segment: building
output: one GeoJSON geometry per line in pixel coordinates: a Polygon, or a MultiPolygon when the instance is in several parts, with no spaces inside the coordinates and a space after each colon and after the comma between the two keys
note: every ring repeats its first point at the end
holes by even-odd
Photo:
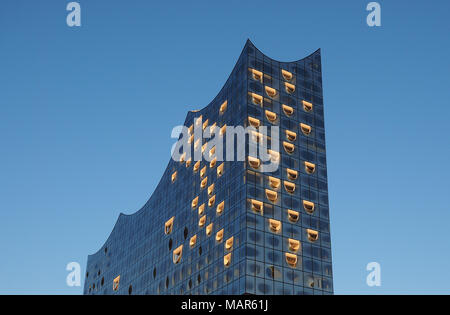
{"type": "Polygon", "coordinates": [[[333,294],[324,122],[320,49],[304,59],[293,62],[278,62],[263,54],[248,40],[230,76],[220,92],[210,104],[201,110],[188,112],[181,137],[191,148],[187,154],[177,150],[179,156],[171,159],[157,187],[148,202],[137,212],[131,215],[120,215],[107,241],[98,252],[88,257],[83,294],[333,294]],[[212,140],[197,136],[197,131],[214,131],[214,139],[234,139],[228,132],[236,126],[249,127],[245,141],[244,161],[239,160],[239,140],[223,149],[223,160],[212,140]],[[203,152],[203,160],[196,160],[194,152],[203,152]],[[224,158],[232,150],[233,158],[224,158]],[[263,126],[274,127],[264,131],[263,126]],[[277,166],[271,169],[267,165],[277,166]]]}

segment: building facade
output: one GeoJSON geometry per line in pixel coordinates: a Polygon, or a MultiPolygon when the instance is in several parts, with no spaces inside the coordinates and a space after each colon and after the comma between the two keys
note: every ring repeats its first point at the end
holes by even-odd
{"type": "Polygon", "coordinates": [[[131,215],[120,214],[111,234],[101,249],[88,257],[84,288],[84,294],[331,294],[333,289],[324,122],[320,49],[304,59],[293,62],[278,62],[263,54],[248,40],[226,84],[212,102],[201,110],[188,112],[180,139],[185,149],[176,151],[177,157],[171,159],[156,189],[146,204],[137,212],[131,215]],[[238,126],[245,128],[244,141],[230,132],[238,126]],[[228,144],[219,148],[219,142],[228,144]],[[238,149],[244,143],[244,151],[238,149]]]}

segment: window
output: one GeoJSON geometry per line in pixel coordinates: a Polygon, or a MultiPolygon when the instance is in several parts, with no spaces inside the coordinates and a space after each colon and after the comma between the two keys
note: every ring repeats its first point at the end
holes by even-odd
{"type": "Polygon", "coordinates": [[[198,215],[200,216],[204,214],[205,206],[204,202],[203,204],[201,204],[198,208],[198,215]]]}
{"type": "Polygon", "coordinates": [[[251,206],[253,211],[261,214],[262,216],[263,212],[263,202],[252,199],[251,202],[251,206]]]}
{"type": "Polygon", "coordinates": [[[177,171],[175,171],[172,175],[171,178],[173,183],[176,179],[177,177],[177,171]]]}
{"type": "Polygon", "coordinates": [[[217,162],[217,158],[216,157],[212,160],[211,160],[210,164],[210,168],[214,168],[217,162]]]}
{"type": "Polygon", "coordinates": [[[304,111],[308,112],[312,111],[313,107],[313,104],[304,100],[302,102],[304,111]]]}
{"type": "Polygon", "coordinates": [[[297,240],[289,238],[288,240],[289,246],[289,250],[293,252],[297,252],[299,250],[300,246],[300,242],[297,240]]]}
{"type": "Polygon", "coordinates": [[[277,118],[277,117],[276,113],[272,112],[268,110],[267,111],[266,109],[265,114],[267,118],[270,122],[275,122],[277,118]]]}
{"type": "Polygon", "coordinates": [[[311,132],[311,126],[301,123],[300,124],[301,130],[304,135],[308,136],[311,132]]]}
{"type": "Polygon", "coordinates": [[[308,162],[305,161],[305,171],[309,174],[313,174],[315,171],[315,164],[308,162]]]}
{"type": "Polygon", "coordinates": [[[281,182],[280,179],[270,176],[269,177],[269,183],[272,188],[277,189],[279,188],[281,182]]]}
{"type": "Polygon", "coordinates": [[[296,147],[292,144],[288,142],[284,141],[283,142],[283,146],[286,152],[290,154],[292,154],[294,152],[295,148],[296,147]]]}
{"type": "Polygon", "coordinates": [[[278,196],[277,192],[267,189],[265,191],[267,199],[271,201],[272,202],[276,202],[276,201],[278,197],[278,196]]]}
{"type": "Polygon", "coordinates": [[[288,212],[288,220],[293,223],[297,222],[299,218],[299,212],[292,210],[289,209],[288,212]]]}
{"type": "Polygon", "coordinates": [[[213,194],[214,190],[214,183],[209,186],[207,192],[208,190],[208,195],[211,196],[213,194]]]}
{"type": "Polygon", "coordinates": [[[224,266],[227,267],[231,264],[232,253],[230,253],[224,256],[224,266]]]}
{"type": "Polygon", "coordinates": [[[318,231],[317,231],[310,229],[305,230],[307,231],[308,240],[312,242],[314,242],[318,240],[318,231]]]}
{"type": "Polygon", "coordinates": [[[254,118],[249,116],[248,119],[249,124],[255,128],[258,128],[260,126],[260,122],[259,119],[254,118]]]}
{"type": "Polygon", "coordinates": [[[199,196],[195,197],[192,201],[191,205],[194,210],[197,206],[198,204],[198,201],[199,197],[197,197],[199,196]]]}
{"type": "Polygon", "coordinates": [[[308,214],[313,214],[315,209],[315,205],[314,203],[309,201],[303,200],[303,206],[305,210],[308,214]]]}
{"type": "Polygon", "coordinates": [[[290,95],[291,94],[295,92],[295,85],[291,84],[287,82],[285,82],[286,93],[287,91],[290,95]]]}
{"type": "Polygon", "coordinates": [[[192,249],[195,245],[197,240],[197,235],[195,235],[191,237],[189,243],[189,244],[192,249]]]}
{"type": "Polygon", "coordinates": [[[248,156],[248,162],[250,166],[254,169],[258,169],[260,165],[260,160],[257,158],[253,158],[255,157],[248,156]]]}
{"type": "Polygon", "coordinates": [[[205,231],[207,236],[210,236],[212,232],[213,228],[213,223],[210,223],[206,228],[206,230],[205,231]]]}
{"type": "Polygon", "coordinates": [[[216,233],[216,238],[215,238],[218,243],[222,242],[223,239],[224,229],[222,229],[216,233]]]}
{"type": "Polygon", "coordinates": [[[294,268],[297,266],[297,255],[289,253],[285,253],[285,256],[287,264],[291,267],[294,268]]]}
{"type": "Polygon", "coordinates": [[[202,189],[206,187],[208,179],[208,177],[206,177],[201,181],[200,188],[202,189]]]}
{"type": "Polygon", "coordinates": [[[292,73],[283,69],[281,70],[283,78],[287,81],[290,81],[293,77],[292,73]]]}
{"type": "Polygon", "coordinates": [[[260,71],[253,69],[249,68],[249,69],[252,74],[252,78],[257,81],[260,81],[262,84],[263,73],[260,71]]]}
{"type": "Polygon", "coordinates": [[[294,170],[288,168],[286,171],[287,173],[287,177],[291,180],[295,181],[298,177],[298,172],[294,170]]]}
{"type": "Polygon", "coordinates": [[[276,96],[277,92],[275,89],[268,86],[265,86],[265,91],[268,96],[273,98],[274,97],[276,96]]]}
{"type": "Polygon", "coordinates": [[[255,93],[250,93],[252,98],[252,102],[256,105],[258,105],[262,106],[263,104],[263,98],[262,96],[255,93]]]}
{"type": "Polygon", "coordinates": [[[282,107],[283,111],[285,114],[285,115],[289,117],[293,115],[294,111],[293,107],[288,106],[283,104],[282,107]]]}
{"type": "Polygon", "coordinates": [[[294,142],[296,139],[296,133],[292,131],[286,130],[286,137],[288,141],[294,142]]]}
{"type": "Polygon", "coordinates": [[[294,193],[296,186],[295,184],[287,181],[284,181],[284,186],[286,191],[290,193],[294,193]]]}
{"type": "Polygon", "coordinates": [[[281,222],[277,220],[271,219],[269,219],[269,228],[272,232],[277,233],[280,231],[281,231],[281,222]]]}
{"type": "Polygon", "coordinates": [[[233,247],[234,237],[230,237],[225,243],[225,249],[228,250],[232,250],[233,247]]]}
{"type": "Polygon", "coordinates": [[[224,103],[222,103],[221,107],[220,105],[219,113],[222,114],[227,110],[227,99],[224,103]]]}
{"type": "Polygon", "coordinates": [[[217,172],[217,176],[219,177],[223,175],[224,169],[224,163],[222,163],[219,167],[218,165],[217,172]]]}
{"type": "Polygon", "coordinates": [[[118,276],[115,278],[114,277],[113,284],[113,291],[117,291],[119,288],[120,279],[120,275],[118,276]]]}
{"type": "Polygon", "coordinates": [[[215,203],[215,196],[212,196],[208,201],[208,205],[209,207],[213,207],[215,203]]]}
{"type": "Polygon", "coordinates": [[[167,222],[166,220],[165,226],[165,229],[164,230],[166,235],[170,234],[172,231],[173,227],[174,217],[170,218],[167,222]]]}
{"type": "Polygon", "coordinates": [[[183,245],[181,245],[173,251],[173,262],[174,264],[178,264],[181,260],[182,255],[183,245]]]}
{"type": "Polygon", "coordinates": [[[193,171],[196,172],[199,170],[200,166],[200,161],[198,161],[194,164],[193,171]]]}
{"type": "Polygon", "coordinates": [[[218,204],[216,209],[216,213],[219,215],[223,212],[225,203],[225,201],[222,201],[222,202],[218,204]]]}
{"type": "Polygon", "coordinates": [[[201,229],[205,224],[206,222],[206,215],[202,216],[199,220],[199,223],[198,224],[201,229]]]}

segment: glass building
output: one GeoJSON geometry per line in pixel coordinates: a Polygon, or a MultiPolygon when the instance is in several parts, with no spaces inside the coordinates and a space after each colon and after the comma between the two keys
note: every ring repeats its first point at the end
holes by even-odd
{"type": "Polygon", "coordinates": [[[333,289],[323,103],[320,49],[304,59],[292,62],[279,62],[264,55],[248,40],[229,78],[213,101],[201,110],[188,112],[180,139],[184,139],[190,148],[175,159],[171,159],[156,189],[143,208],[131,215],[120,214],[111,234],[101,249],[88,257],[83,294],[283,294],[287,295],[332,294],[333,289]],[[229,131],[237,126],[247,128],[244,140],[244,157],[239,158],[239,139],[217,151],[218,142],[236,139],[229,131]],[[198,130],[207,134],[211,131],[210,137],[198,136],[198,130]],[[277,165],[274,169],[265,168],[266,164],[277,165]],[[196,158],[196,153],[201,152],[201,159],[196,158]]]}

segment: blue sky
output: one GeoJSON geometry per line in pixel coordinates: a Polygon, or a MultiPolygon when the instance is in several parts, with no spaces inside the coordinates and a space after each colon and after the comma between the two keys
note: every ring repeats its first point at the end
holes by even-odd
{"type": "Polygon", "coordinates": [[[322,55],[335,294],[450,293],[449,182],[449,58],[450,52],[448,15],[449,1],[381,1],[382,27],[370,29],[366,23],[368,1],[173,1],[169,3],[148,1],[79,1],[82,12],[81,28],[69,28],[66,24],[66,1],[41,1],[7,0],[0,5],[0,277],[0,293],[80,294],[83,289],[66,286],[66,263],[78,261],[84,273],[87,255],[97,251],[109,235],[120,212],[133,213],[145,203],[155,187],[167,163],[173,141],[169,136],[173,127],[183,122],[187,111],[207,105],[223,86],[248,37],[267,55],[281,61],[297,60],[322,47],[322,55]],[[381,263],[382,286],[375,288],[366,286],[366,264],[372,261],[381,263]]]}

